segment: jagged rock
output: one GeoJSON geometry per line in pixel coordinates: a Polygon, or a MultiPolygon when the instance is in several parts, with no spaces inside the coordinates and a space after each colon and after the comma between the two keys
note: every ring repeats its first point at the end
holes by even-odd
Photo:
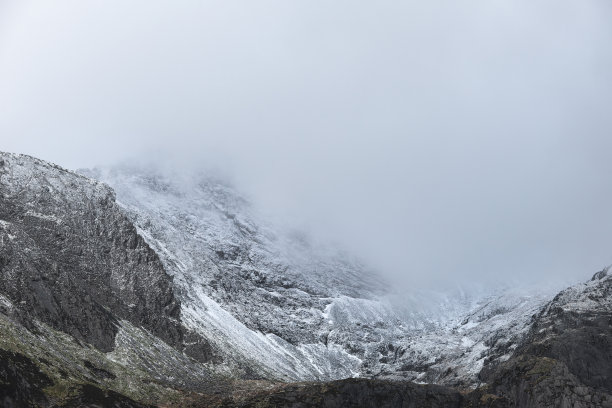
{"type": "MultiPolygon", "coordinates": [[[[527,354],[516,356],[501,366],[486,389],[488,393],[502,397],[512,402],[511,406],[519,408],[552,408],[561,407],[576,408],[599,407],[612,407],[612,395],[585,385],[583,379],[572,374],[565,364],[557,360],[545,357],[539,357],[527,354]]],[[[571,349],[579,345],[568,345],[568,349],[571,349]]]]}
{"type": "Polygon", "coordinates": [[[612,393],[612,276],[601,273],[598,279],[571,287],[561,292],[541,310],[534,323],[527,344],[521,352],[553,358],[565,364],[572,374],[576,375],[584,384],[612,393]]]}
{"type": "Polygon", "coordinates": [[[535,315],[528,334],[523,338],[513,357],[492,371],[482,372],[481,376],[489,385],[491,392],[507,397],[519,407],[612,407],[612,276],[603,275],[584,284],[574,286],[562,291],[535,315]]]}
{"type": "Polygon", "coordinates": [[[157,255],[137,233],[134,227],[117,206],[114,193],[108,186],[31,157],[0,153],[0,293],[5,295],[25,314],[46,323],[104,351],[113,350],[118,318],[122,318],[147,328],[170,344],[179,345],[183,339],[179,320],[180,305],[173,295],[171,278],[166,273],[157,255]]]}
{"type": "Polygon", "coordinates": [[[596,280],[604,279],[608,274],[610,267],[607,267],[594,274],[591,280],[593,281],[596,280]]]}

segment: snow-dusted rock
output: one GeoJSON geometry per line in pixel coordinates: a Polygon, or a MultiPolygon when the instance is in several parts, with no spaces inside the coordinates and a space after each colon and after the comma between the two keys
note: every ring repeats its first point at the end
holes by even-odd
{"type": "Polygon", "coordinates": [[[290,380],[326,380],[357,376],[382,376],[420,381],[476,384],[478,373],[484,364],[505,360],[526,330],[531,316],[549,297],[540,294],[475,292],[470,294],[460,290],[445,292],[422,291],[399,295],[393,293],[376,274],[344,252],[309,241],[304,235],[275,224],[259,214],[240,193],[223,181],[203,176],[168,175],[152,168],[124,167],[81,171],[111,185],[117,193],[118,201],[150,246],[156,250],[169,273],[173,275],[178,297],[181,302],[181,320],[188,329],[210,342],[215,359],[234,373],[290,380]]]}

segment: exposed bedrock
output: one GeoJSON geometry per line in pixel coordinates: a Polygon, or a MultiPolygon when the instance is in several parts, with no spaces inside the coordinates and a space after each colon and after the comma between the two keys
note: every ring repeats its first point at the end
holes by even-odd
{"type": "Polygon", "coordinates": [[[25,324],[33,317],[90,344],[103,351],[112,351],[117,330],[117,319],[126,319],[149,330],[170,344],[177,345],[183,340],[179,320],[180,305],[173,295],[171,278],[165,271],[157,255],[143,240],[115,203],[115,195],[109,187],[29,156],[0,153],[0,292],[9,298],[23,316],[25,324]]]}

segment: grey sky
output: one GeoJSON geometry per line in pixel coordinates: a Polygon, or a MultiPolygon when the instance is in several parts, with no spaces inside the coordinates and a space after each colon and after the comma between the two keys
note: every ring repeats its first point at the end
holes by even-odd
{"type": "Polygon", "coordinates": [[[353,1],[53,1],[0,0],[0,149],[31,154],[74,169],[136,157],[160,157],[175,163],[219,167],[230,174],[262,207],[308,225],[316,235],[338,240],[390,275],[400,277],[405,284],[457,279],[581,279],[612,260],[612,181],[612,4],[609,0],[353,1]]]}

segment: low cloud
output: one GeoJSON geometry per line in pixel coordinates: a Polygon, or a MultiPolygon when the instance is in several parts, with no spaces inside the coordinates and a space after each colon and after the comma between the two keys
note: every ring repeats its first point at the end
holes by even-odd
{"type": "Polygon", "coordinates": [[[263,210],[297,221],[316,236],[341,243],[405,286],[418,286],[441,282],[578,280],[612,261],[612,215],[609,211],[612,133],[612,8],[608,1],[488,1],[442,2],[205,1],[176,4],[145,0],[126,2],[57,1],[50,5],[32,1],[0,1],[0,149],[31,154],[73,169],[132,159],[160,160],[170,166],[213,167],[227,173],[263,210]]]}

